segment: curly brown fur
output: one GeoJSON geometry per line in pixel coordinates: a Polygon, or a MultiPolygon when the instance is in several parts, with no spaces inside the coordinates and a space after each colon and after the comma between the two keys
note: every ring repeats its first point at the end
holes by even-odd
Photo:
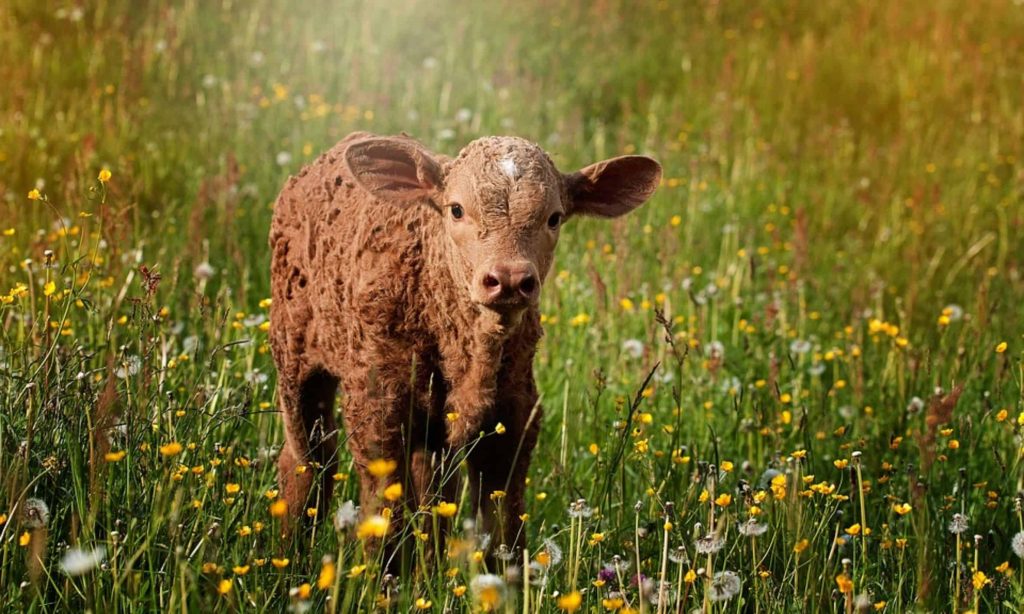
{"type": "MultiPolygon", "coordinates": [[[[616,217],[642,204],[659,184],[661,168],[651,159],[630,155],[602,162],[563,176],[539,146],[514,137],[489,137],[472,142],[453,160],[430,152],[411,138],[353,133],[289,181],[276,202],[270,237],[272,264],[271,345],[279,373],[278,397],[285,428],[285,443],[279,459],[279,482],[292,515],[300,515],[309,504],[315,475],[322,475],[319,504],[323,508],[330,498],[339,434],[333,405],[340,386],[345,434],[359,473],[363,513],[385,506],[415,508],[440,495],[452,501],[454,482],[442,475],[455,450],[467,450],[472,499],[486,529],[498,531],[495,541],[515,548],[520,540],[526,473],[541,423],[532,365],[541,330],[537,305],[540,288],[550,268],[562,221],[576,214],[616,217]],[[377,458],[397,461],[398,472],[383,480],[372,477],[366,467],[377,458]],[[390,481],[403,481],[405,501],[387,502],[380,494],[390,481]],[[508,430],[473,446],[480,432],[492,432],[499,421],[508,430]],[[507,491],[499,509],[489,498],[494,490],[507,491]]],[[[403,515],[395,508],[394,523],[403,515]]]]}

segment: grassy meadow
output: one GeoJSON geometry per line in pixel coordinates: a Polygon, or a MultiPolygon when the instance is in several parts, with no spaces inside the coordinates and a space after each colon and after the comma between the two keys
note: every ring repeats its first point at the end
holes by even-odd
{"type": "Polygon", "coordinates": [[[0,611],[721,612],[1007,612],[1024,610],[1024,387],[1024,5],[1018,0],[903,2],[816,0],[626,1],[286,0],[2,0],[0,18],[0,611]],[[301,530],[282,535],[274,461],[282,440],[267,335],[270,207],[287,177],[353,130],[411,134],[448,155],[481,134],[519,134],[543,145],[563,171],[624,152],[654,155],[666,168],[663,186],[647,206],[620,221],[571,220],[541,304],[546,330],[535,365],[546,413],[528,487],[527,558],[486,563],[486,537],[474,530],[467,496],[408,511],[412,552],[398,577],[383,577],[372,524],[350,512],[359,487],[345,452],[330,513],[301,530]],[[442,553],[434,530],[439,517],[453,517],[458,528],[442,553]]]}

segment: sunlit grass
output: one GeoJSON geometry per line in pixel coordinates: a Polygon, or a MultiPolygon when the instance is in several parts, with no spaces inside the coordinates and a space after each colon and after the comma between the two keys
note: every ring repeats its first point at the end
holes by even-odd
{"type": "Polygon", "coordinates": [[[0,610],[424,610],[715,612],[1020,610],[1024,605],[1021,433],[1024,428],[1022,287],[1024,165],[1024,6],[1014,2],[908,4],[790,1],[756,3],[511,3],[183,2],[165,8],[121,0],[76,4],[11,0],[0,10],[0,353],[0,610]],[[468,493],[407,512],[409,544],[399,577],[383,577],[378,541],[388,537],[386,518],[357,515],[358,487],[348,454],[343,456],[327,518],[310,502],[310,529],[285,533],[274,463],[281,439],[267,339],[269,206],[287,177],[350,131],[406,132],[449,154],[483,133],[515,133],[541,142],[564,170],[619,153],[651,153],[665,166],[665,181],[652,203],[622,222],[572,221],[543,294],[544,339],[535,365],[547,414],[530,475],[525,559],[486,558],[486,538],[470,523],[468,493]],[[442,548],[439,527],[447,521],[456,529],[442,548]]]}

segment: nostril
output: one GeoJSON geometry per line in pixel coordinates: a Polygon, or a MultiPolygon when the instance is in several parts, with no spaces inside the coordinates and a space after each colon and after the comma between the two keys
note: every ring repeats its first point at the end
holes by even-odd
{"type": "Polygon", "coordinates": [[[491,289],[496,288],[500,286],[500,280],[494,275],[489,273],[484,276],[483,281],[484,286],[491,289]]]}
{"type": "Polygon", "coordinates": [[[520,292],[524,294],[529,295],[533,294],[537,287],[537,281],[532,275],[528,275],[521,280],[519,284],[519,288],[520,292]]]}

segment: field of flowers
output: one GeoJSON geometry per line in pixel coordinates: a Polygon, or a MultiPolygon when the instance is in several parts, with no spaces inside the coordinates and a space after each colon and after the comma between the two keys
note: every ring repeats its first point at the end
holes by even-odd
{"type": "Polygon", "coordinates": [[[1014,0],[907,3],[833,0],[553,1],[175,0],[3,0],[0,17],[0,611],[204,611],[791,612],[1022,611],[1024,604],[1024,3],[1014,0]],[[486,557],[488,536],[476,531],[466,494],[407,512],[410,544],[398,575],[384,574],[377,545],[388,523],[357,512],[358,486],[346,452],[328,517],[311,507],[308,528],[285,533],[274,464],[282,439],[268,345],[269,269],[267,238],[272,202],[288,177],[352,130],[411,134],[449,155],[480,134],[517,134],[541,143],[565,171],[617,153],[647,153],[664,163],[664,184],[648,206],[616,223],[571,220],[541,305],[546,331],[535,365],[547,415],[529,479],[524,556],[486,557]],[[458,527],[442,549],[436,528],[443,517],[458,527]]]}

